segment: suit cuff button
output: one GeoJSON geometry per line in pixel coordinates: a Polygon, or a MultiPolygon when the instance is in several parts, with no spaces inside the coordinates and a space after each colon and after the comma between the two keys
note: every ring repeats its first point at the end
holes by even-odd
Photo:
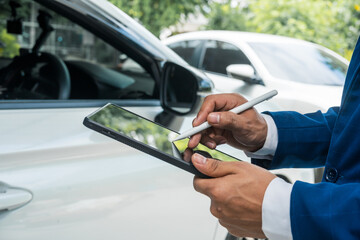
{"type": "Polygon", "coordinates": [[[333,168],[330,168],[326,170],[326,174],[325,177],[326,181],[334,183],[337,181],[339,175],[337,169],[333,168]]]}

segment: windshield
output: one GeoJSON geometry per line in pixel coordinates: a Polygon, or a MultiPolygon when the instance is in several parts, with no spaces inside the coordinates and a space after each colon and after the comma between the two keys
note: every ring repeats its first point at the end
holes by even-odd
{"type": "Polygon", "coordinates": [[[100,13],[99,18],[101,14],[105,18],[109,19],[114,20],[119,23],[122,27],[126,27],[127,33],[126,32],[127,37],[132,38],[136,42],[141,45],[151,53],[156,53],[158,57],[173,61],[179,64],[186,65],[188,64],[185,61],[166,46],[157,38],[151,33],[141,25],[137,22],[108,1],[100,0],[91,0],[87,1],[81,1],[85,4],[91,7],[95,11],[100,13]]]}
{"type": "Polygon", "coordinates": [[[342,86],[344,83],[348,66],[339,59],[328,53],[322,50],[315,45],[295,43],[275,43],[251,42],[249,44],[257,54],[268,70],[270,74],[277,78],[286,79],[292,81],[311,84],[328,85],[342,86]]]}

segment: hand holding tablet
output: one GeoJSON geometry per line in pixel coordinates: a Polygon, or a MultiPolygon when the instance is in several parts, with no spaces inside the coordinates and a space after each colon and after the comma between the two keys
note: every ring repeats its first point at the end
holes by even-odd
{"type": "Polygon", "coordinates": [[[108,104],[88,116],[84,120],[84,125],[96,131],[155,157],[196,175],[203,177],[207,177],[196,169],[189,160],[192,153],[197,152],[216,159],[224,161],[238,161],[240,160],[217,150],[210,149],[205,146],[200,144],[189,152],[188,145],[189,140],[188,138],[177,141],[173,143],[172,140],[178,136],[179,134],[165,127],[153,122],[114,104],[108,104]]]}

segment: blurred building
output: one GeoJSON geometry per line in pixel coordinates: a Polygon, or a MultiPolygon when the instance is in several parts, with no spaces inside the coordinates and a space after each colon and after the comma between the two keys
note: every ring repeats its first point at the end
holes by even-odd
{"type": "Polygon", "coordinates": [[[160,35],[160,39],[164,39],[170,36],[175,35],[181,33],[196,31],[201,30],[203,26],[205,26],[208,22],[208,21],[205,17],[205,16],[200,13],[196,13],[198,14],[190,14],[186,19],[184,15],[179,22],[175,25],[171,26],[168,28],[162,30],[160,35]]]}

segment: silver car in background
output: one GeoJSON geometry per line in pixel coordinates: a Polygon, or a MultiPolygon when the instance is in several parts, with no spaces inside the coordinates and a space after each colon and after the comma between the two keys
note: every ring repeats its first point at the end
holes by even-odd
{"type": "Polygon", "coordinates": [[[216,89],[221,92],[237,92],[253,97],[266,89],[278,89],[279,95],[272,101],[285,110],[292,110],[304,113],[319,110],[325,111],[330,107],[340,105],[342,90],[349,62],[338,54],[322,46],[305,41],[292,38],[266,34],[231,31],[199,31],[180,34],[168,38],[162,41],[178,54],[191,65],[206,72],[215,85],[216,89]]]}

